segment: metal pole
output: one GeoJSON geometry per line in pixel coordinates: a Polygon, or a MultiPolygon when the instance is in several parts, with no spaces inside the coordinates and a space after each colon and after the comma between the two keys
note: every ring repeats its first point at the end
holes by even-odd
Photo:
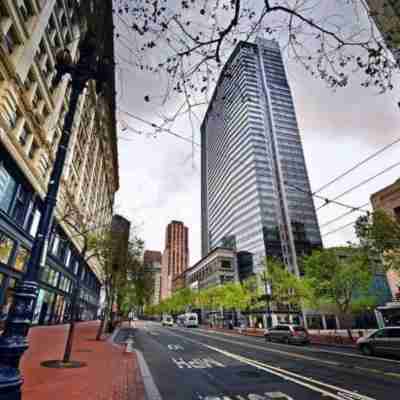
{"type": "Polygon", "coordinates": [[[97,61],[95,55],[96,48],[93,39],[87,35],[80,47],[80,61],[73,67],[68,66],[62,69],[61,76],[65,73],[70,73],[72,78],[72,88],[68,111],[65,118],[62,134],[48,185],[48,190],[44,201],[41,218],[29,261],[26,274],[16,287],[14,300],[7,318],[5,330],[0,338],[0,400],[21,400],[21,386],[23,381],[19,369],[20,359],[29,346],[27,336],[33,319],[34,307],[38,292],[38,278],[40,267],[45,265],[47,256],[47,250],[58,193],[71,135],[72,126],[80,95],[84,89],[88,80],[95,77],[97,61]]]}

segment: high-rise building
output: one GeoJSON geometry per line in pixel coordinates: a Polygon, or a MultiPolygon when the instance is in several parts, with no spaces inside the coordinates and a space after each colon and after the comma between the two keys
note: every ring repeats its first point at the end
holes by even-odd
{"type": "MultiPolygon", "coordinates": [[[[400,178],[399,180],[375,193],[371,195],[371,202],[374,210],[381,209],[390,215],[396,222],[400,224],[400,178]]],[[[387,271],[387,278],[393,297],[398,296],[400,292],[400,277],[399,273],[391,269],[387,271]]]]}
{"type": "MultiPolygon", "coordinates": [[[[58,51],[68,47],[74,60],[77,59],[81,22],[84,17],[76,8],[78,2],[66,0],[0,0],[0,266],[0,298],[1,322],[4,320],[13,299],[16,280],[20,279],[25,269],[37,230],[49,178],[58,145],[71,91],[67,77],[56,87],[51,84],[55,73],[55,56],[58,51]]],[[[114,195],[118,188],[118,163],[115,116],[114,82],[110,80],[105,92],[100,97],[96,92],[94,84],[89,84],[80,98],[72,129],[70,145],[59,194],[46,265],[40,271],[40,288],[34,315],[34,323],[50,323],[62,321],[70,315],[71,294],[74,282],[81,279],[80,313],[82,318],[96,317],[100,290],[100,267],[93,256],[87,263],[81,252],[83,245],[79,232],[98,230],[111,223],[114,195]]],[[[105,16],[103,47],[107,55],[113,58],[112,9],[98,8],[99,14],[105,16]]],[[[111,1],[95,0],[103,7],[112,7],[111,1]]]]}
{"type": "Polygon", "coordinates": [[[291,93],[287,80],[280,50],[277,42],[259,38],[255,43],[239,42],[222,71],[201,128],[202,253],[204,258],[215,247],[228,245],[239,251],[253,252],[255,269],[259,268],[265,255],[280,257],[293,273],[299,273],[297,257],[321,246],[321,238],[313,201],[291,93]]]}
{"type": "Polygon", "coordinates": [[[160,300],[161,292],[161,273],[162,257],[162,253],[159,251],[145,250],[143,259],[143,263],[146,269],[150,270],[152,272],[153,282],[153,291],[151,300],[151,304],[155,305],[159,304],[160,300]]]}
{"type": "Polygon", "coordinates": [[[163,254],[162,267],[161,298],[164,299],[170,296],[172,291],[172,282],[174,278],[183,273],[187,269],[189,260],[188,239],[188,229],[181,221],[173,221],[166,227],[165,250],[163,254]]]}
{"type": "Polygon", "coordinates": [[[384,39],[388,48],[392,51],[394,56],[399,63],[400,59],[400,2],[397,0],[367,0],[370,10],[370,15],[372,16],[384,39]]]}

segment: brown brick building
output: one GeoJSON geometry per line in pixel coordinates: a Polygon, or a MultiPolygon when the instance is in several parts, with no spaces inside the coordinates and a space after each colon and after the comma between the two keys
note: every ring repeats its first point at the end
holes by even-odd
{"type": "Polygon", "coordinates": [[[162,253],[159,251],[145,250],[144,252],[143,261],[144,265],[149,267],[154,265],[155,264],[161,264],[162,262],[162,253]]]}
{"type": "MultiPolygon", "coordinates": [[[[374,210],[379,209],[383,209],[390,215],[400,224],[400,179],[394,182],[394,183],[371,195],[371,202],[374,210]]],[[[391,269],[387,274],[388,282],[393,296],[394,298],[399,291],[400,281],[400,275],[391,269]]]]}
{"type": "Polygon", "coordinates": [[[167,226],[166,230],[165,249],[162,260],[162,273],[161,294],[161,298],[164,299],[170,296],[172,291],[172,282],[187,269],[189,260],[188,241],[188,229],[181,221],[173,221],[167,226]]]}

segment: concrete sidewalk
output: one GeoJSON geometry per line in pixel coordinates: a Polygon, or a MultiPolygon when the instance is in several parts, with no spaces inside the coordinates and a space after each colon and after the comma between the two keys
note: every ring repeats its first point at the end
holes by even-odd
{"type": "Polygon", "coordinates": [[[137,357],[135,353],[125,353],[124,349],[105,340],[99,341],[95,340],[99,322],[83,322],[76,325],[72,355],[71,360],[87,362],[85,367],[80,368],[60,369],[48,368],[41,366],[42,361],[62,359],[66,340],[68,325],[49,326],[32,328],[29,333],[30,347],[22,358],[21,367],[24,378],[23,395],[23,400],[141,400],[145,399],[143,380],[139,370],[137,357]]]}

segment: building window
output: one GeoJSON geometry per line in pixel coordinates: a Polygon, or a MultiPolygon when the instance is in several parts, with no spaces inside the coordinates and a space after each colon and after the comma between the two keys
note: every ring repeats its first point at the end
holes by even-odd
{"type": "Polygon", "coordinates": [[[28,207],[30,198],[30,194],[29,191],[25,190],[23,186],[19,185],[16,196],[15,197],[15,204],[14,204],[12,213],[12,217],[19,225],[23,226],[25,221],[26,214],[28,207]]]}
{"type": "Polygon", "coordinates": [[[3,165],[2,166],[0,162],[0,209],[6,212],[8,212],[15,193],[16,185],[15,181],[8,172],[3,165]]]}
{"type": "Polygon", "coordinates": [[[18,140],[21,145],[21,146],[25,146],[28,138],[30,134],[30,133],[27,127],[24,126],[22,129],[19,137],[18,140]]]}
{"type": "Polygon", "coordinates": [[[41,270],[40,277],[41,281],[42,281],[52,286],[56,287],[58,282],[59,274],[59,272],[53,269],[48,266],[44,266],[41,270]]]}
{"type": "Polygon", "coordinates": [[[394,216],[397,223],[400,223],[400,207],[397,207],[393,209],[394,216]]]}
{"type": "Polygon", "coordinates": [[[8,31],[3,37],[3,43],[8,53],[11,54],[15,48],[19,43],[19,41],[17,37],[17,35],[13,26],[11,26],[11,27],[8,31]]]}
{"type": "Polygon", "coordinates": [[[41,216],[41,212],[36,208],[32,214],[32,217],[29,230],[29,234],[34,237],[35,237],[37,232],[41,216]]]}
{"type": "Polygon", "coordinates": [[[21,272],[25,272],[28,263],[30,254],[29,250],[24,247],[20,246],[19,246],[18,250],[17,250],[15,263],[14,268],[15,269],[21,272]]]}
{"type": "Polygon", "coordinates": [[[2,233],[0,231],[0,262],[7,264],[9,263],[12,252],[14,245],[14,241],[2,233]]]}
{"type": "Polygon", "coordinates": [[[33,160],[35,157],[39,148],[38,143],[37,145],[36,141],[33,141],[30,149],[28,155],[29,158],[33,160]]]}

